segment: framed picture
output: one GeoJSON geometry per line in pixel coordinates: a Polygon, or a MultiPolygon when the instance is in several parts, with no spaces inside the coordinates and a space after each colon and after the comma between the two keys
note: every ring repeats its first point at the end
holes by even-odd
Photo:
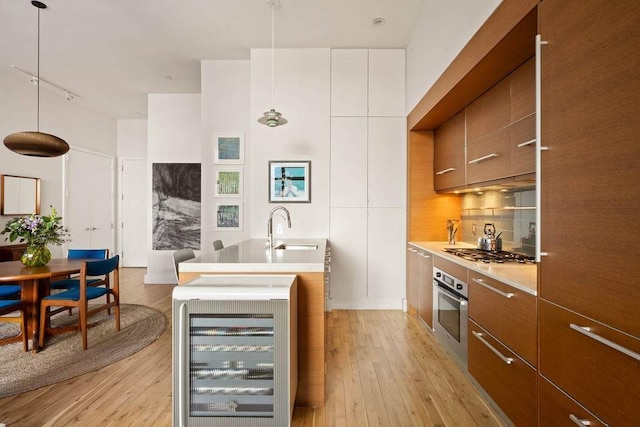
{"type": "Polygon", "coordinates": [[[222,231],[242,231],[242,220],[243,216],[242,207],[242,202],[218,202],[216,205],[215,229],[222,231]]]}
{"type": "Polygon", "coordinates": [[[237,167],[229,166],[227,167],[220,167],[214,168],[215,172],[215,197],[242,197],[243,189],[243,172],[242,167],[237,167]]]}
{"type": "Polygon", "coordinates": [[[311,201],[310,194],[310,187],[311,161],[269,161],[269,202],[293,202],[308,203],[311,201]]]}
{"type": "Polygon", "coordinates": [[[214,162],[217,164],[244,164],[244,133],[221,133],[214,135],[214,162]]]}

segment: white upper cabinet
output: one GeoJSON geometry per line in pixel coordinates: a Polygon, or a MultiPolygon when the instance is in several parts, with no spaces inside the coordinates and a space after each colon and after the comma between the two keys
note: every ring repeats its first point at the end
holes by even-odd
{"type": "Polygon", "coordinates": [[[368,51],[365,49],[335,49],[331,51],[331,116],[367,116],[367,96],[368,51]]]}
{"type": "Polygon", "coordinates": [[[368,51],[368,75],[369,79],[368,84],[368,116],[406,116],[405,109],[405,49],[373,49],[368,51]]]}
{"type": "Polygon", "coordinates": [[[372,117],[367,119],[368,123],[368,157],[367,161],[368,183],[368,207],[404,207],[406,203],[406,119],[402,117],[372,117]]]}
{"type": "Polygon", "coordinates": [[[405,49],[335,49],[330,52],[332,56],[331,73],[331,116],[350,116],[405,117],[405,49]]]}

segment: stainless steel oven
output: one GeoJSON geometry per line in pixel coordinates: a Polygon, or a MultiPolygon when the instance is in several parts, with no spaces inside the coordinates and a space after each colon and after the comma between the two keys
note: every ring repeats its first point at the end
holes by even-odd
{"type": "Polygon", "coordinates": [[[443,271],[436,267],[433,268],[434,302],[434,312],[433,316],[434,332],[443,344],[466,366],[468,349],[467,334],[468,304],[468,292],[467,283],[443,271]]]}

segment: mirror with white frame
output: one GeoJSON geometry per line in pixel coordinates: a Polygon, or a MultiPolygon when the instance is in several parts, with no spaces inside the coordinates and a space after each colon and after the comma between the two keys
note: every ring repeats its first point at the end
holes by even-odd
{"type": "Polygon", "coordinates": [[[40,214],[40,179],[38,178],[7,175],[1,175],[1,180],[0,185],[1,189],[0,210],[0,215],[15,215],[40,214]]]}

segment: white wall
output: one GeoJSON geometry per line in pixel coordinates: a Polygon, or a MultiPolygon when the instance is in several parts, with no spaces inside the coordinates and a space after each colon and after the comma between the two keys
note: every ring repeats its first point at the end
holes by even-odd
{"type": "MultiPolygon", "coordinates": [[[[268,204],[268,160],[311,160],[311,203],[287,203],[283,204],[291,213],[292,229],[284,228],[284,233],[280,237],[327,237],[329,233],[330,140],[330,49],[275,49],[275,100],[273,106],[271,99],[271,51],[267,49],[251,49],[251,133],[249,173],[251,209],[248,213],[251,237],[266,238],[266,226],[270,210],[279,204],[268,204]],[[273,107],[290,121],[282,127],[271,128],[257,123],[257,119],[273,107]]],[[[273,224],[284,223],[282,219],[276,217],[273,224]]]]}
{"type": "Polygon", "coordinates": [[[141,159],[147,157],[148,123],[147,119],[127,119],[127,120],[117,120],[117,154],[119,158],[136,158],[141,159]]]}
{"type": "Polygon", "coordinates": [[[224,245],[228,246],[247,239],[250,235],[250,230],[247,213],[251,211],[251,201],[248,194],[251,183],[248,177],[249,172],[248,163],[251,157],[250,112],[250,60],[221,60],[217,61],[202,61],[201,65],[202,155],[203,197],[202,220],[202,250],[212,249],[213,240],[222,240],[224,245]],[[244,165],[232,165],[243,168],[243,198],[215,199],[214,143],[213,135],[219,133],[243,133],[245,146],[244,155],[245,161],[244,165]],[[241,201],[243,205],[243,231],[215,231],[215,206],[217,201],[241,201]]]}
{"type": "Polygon", "coordinates": [[[425,0],[420,16],[416,19],[409,43],[406,49],[407,61],[407,112],[411,111],[500,3],[502,0],[450,0],[446,1],[436,0],[425,0]]]}
{"type": "MultiPolygon", "coordinates": [[[[202,163],[201,147],[200,100],[200,94],[150,94],[148,98],[148,139],[147,150],[149,194],[151,194],[152,176],[152,163],[202,163]]],[[[172,251],[152,251],[152,214],[151,197],[149,197],[147,238],[148,256],[148,265],[144,283],[175,283],[173,270],[172,251]]]]}
{"type": "MultiPolygon", "coordinates": [[[[40,95],[40,131],[53,134],[64,139],[71,147],[90,150],[109,155],[116,155],[116,120],[87,109],[83,106],[81,98],[68,101],[63,97],[42,88],[40,95]]],[[[36,131],[36,89],[28,80],[8,68],[0,68],[0,118],[0,140],[15,131],[36,131]]],[[[51,204],[62,214],[63,198],[63,186],[62,182],[63,158],[40,158],[17,155],[0,144],[0,173],[5,174],[37,177],[41,179],[41,201],[42,213],[49,214],[51,204]]],[[[61,248],[52,245],[51,249],[54,256],[60,256],[61,248]]],[[[0,226],[3,227],[8,217],[0,216],[0,226]]],[[[11,244],[1,236],[0,244],[11,244]]]]}

